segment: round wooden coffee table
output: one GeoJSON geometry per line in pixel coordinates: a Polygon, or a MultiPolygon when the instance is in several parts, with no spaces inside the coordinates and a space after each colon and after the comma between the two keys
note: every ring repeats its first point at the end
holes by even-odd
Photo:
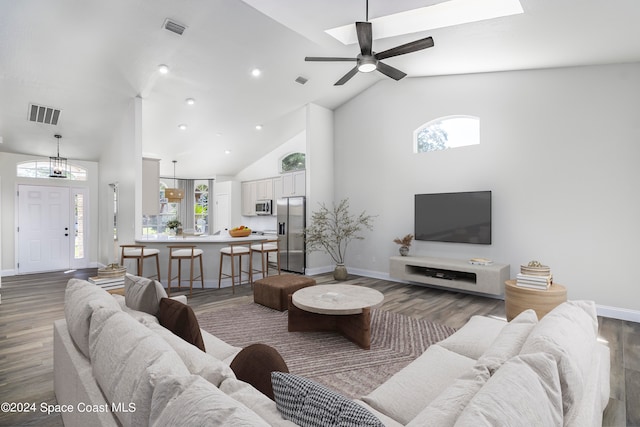
{"type": "Polygon", "coordinates": [[[288,326],[290,332],[297,331],[337,331],[364,349],[369,349],[371,341],[371,308],[378,306],[383,302],[384,296],[381,292],[364,286],[331,284],[311,286],[294,292],[289,298],[288,326]]]}

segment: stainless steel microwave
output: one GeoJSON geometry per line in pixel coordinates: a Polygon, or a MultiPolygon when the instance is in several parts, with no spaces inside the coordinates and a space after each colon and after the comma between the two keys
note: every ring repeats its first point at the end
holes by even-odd
{"type": "Polygon", "coordinates": [[[258,200],[257,202],[256,200],[255,210],[257,215],[271,215],[272,209],[272,200],[258,200]]]}

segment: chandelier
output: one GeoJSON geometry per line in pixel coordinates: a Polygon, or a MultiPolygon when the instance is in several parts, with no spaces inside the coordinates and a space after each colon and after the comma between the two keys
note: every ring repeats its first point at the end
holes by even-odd
{"type": "Polygon", "coordinates": [[[54,136],[57,140],[57,155],[54,157],[50,157],[50,173],[49,177],[56,178],[67,178],[67,158],[60,157],[59,152],[59,142],[62,135],[56,134],[54,136]]]}
{"type": "Polygon", "coordinates": [[[177,161],[173,159],[174,171],[174,188],[165,188],[165,197],[169,203],[179,203],[184,197],[184,191],[178,188],[176,184],[176,175],[175,170],[177,161]]]}

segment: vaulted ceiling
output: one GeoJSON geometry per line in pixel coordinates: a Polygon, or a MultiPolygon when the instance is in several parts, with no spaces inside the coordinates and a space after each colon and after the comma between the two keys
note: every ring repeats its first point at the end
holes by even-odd
{"type": "MultiPolygon", "coordinates": [[[[160,158],[162,174],[173,174],[172,160],[177,160],[179,177],[208,177],[234,174],[305,128],[301,107],[311,102],[333,109],[385,77],[378,73],[360,73],[343,86],[332,85],[354,65],[350,63],[305,63],[304,56],[355,56],[358,52],[357,44],[345,45],[325,33],[327,29],[365,20],[365,0],[19,0],[0,0],[0,151],[46,157],[55,153],[55,133],[62,133],[61,154],[71,159],[96,160],[115,138],[128,104],[136,96],[143,98],[142,130],[144,155],[160,158]],[[28,121],[28,110],[31,103],[61,109],[57,126],[28,121]],[[187,27],[181,36],[166,30],[163,25],[167,17],[187,27]],[[169,65],[169,74],[161,75],[157,67],[161,64],[169,65]],[[253,68],[261,69],[261,76],[251,76],[253,68]],[[296,83],[298,76],[308,80],[306,84],[296,83]],[[194,98],[194,105],[187,105],[186,98],[194,98]]],[[[413,77],[640,61],[640,3],[636,0],[520,0],[524,13],[374,40],[376,52],[429,35],[436,41],[433,48],[384,61],[413,77]]],[[[369,1],[369,18],[375,23],[375,18],[445,2],[430,0],[369,1]]]]}

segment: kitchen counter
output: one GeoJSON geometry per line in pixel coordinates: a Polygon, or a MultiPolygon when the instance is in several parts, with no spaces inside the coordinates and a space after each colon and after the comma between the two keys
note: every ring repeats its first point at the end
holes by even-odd
{"type": "MultiPolygon", "coordinates": [[[[252,234],[246,237],[234,237],[222,235],[199,235],[175,236],[161,235],[140,237],[136,239],[136,244],[144,245],[148,248],[158,249],[161,277],[161,283],[166,286],[168,282],[168,270],[169,250],[168,245],[194,245],[203,250],[203,260],[205,288],[218,288],[218,280],[220,260],[220,249],[232,243],[249,245],[275,237],[275,236],[252,234]]],[[[182,262],[181,282],[182,290],[189,290],[189,270],[190,266],[188,262],[182,262]]],[[[143,274],[148,275],[155,271],[155,260],[147,259],[144,266],[143,274]]],[[[125,260],[128,272],[135,274],[136,269],[134,260],[125,260]]],[[[242,256],[242,271],[249,271],[249,256],[242,256]]],[[[230,274],[230,266],[229,257],[224,258],[224,271],[230,274]]],[[[177,279],[173,279],[172,284],[172,294],[177,292],[177,279]]],[[[175,278],[177,275],[178,261],[174,261],[172,268],[175,278]]],[[[223,279],[222,287],[231,286],[231,279],[223,279]]],[[[194,281],[194,288],[200,288],[200,281],[194,281]]],[[[198,276],[199,265],[196,261],[195,276],[198,276]]],[[[243,282],[248,279],[248,274],[244,272],[242,278],[243,282]]],[[[259,258],[253,261],[257,263],[254,267],[259,268],[259,258]]]]}

